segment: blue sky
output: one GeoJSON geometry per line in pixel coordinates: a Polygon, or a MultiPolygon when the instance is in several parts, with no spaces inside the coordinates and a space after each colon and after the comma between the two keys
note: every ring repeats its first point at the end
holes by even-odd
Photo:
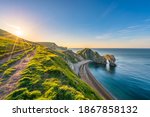
{"type": "Polygon", "coordinates": [[[4,29],[13,33],[19,27],[24,33],[23,37],[30,40],[35,41],[49,41],[57,43],[59,45],[70,47],[91,47],[114,48],[118,48],[122,47],[125,48],[129,48],[133,47],[138,48],[146,47],[150,48],[150,0],[0,0],[0,28],[4,29]]]}

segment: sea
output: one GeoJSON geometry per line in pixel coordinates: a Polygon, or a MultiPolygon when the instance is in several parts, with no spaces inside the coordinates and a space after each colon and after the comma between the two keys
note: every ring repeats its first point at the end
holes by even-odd
{"type": "MultiPolygon", "coordinates": [[[[117,48],[113,49],[104,49],[94,48],[93,50],[98,52],[100,55],[111,54],[115,56],[117,66],[114,68],[109,66],[108,64],[105,66],[93,63],[91,63],[89,64],[89,68],[91,72],[93,75],[102,86],[116,99],[121,100],[150,100],[150,49],[121,49],[117,48]]],[[[80,49],[71,49],[75,52],[80,49]]]]}

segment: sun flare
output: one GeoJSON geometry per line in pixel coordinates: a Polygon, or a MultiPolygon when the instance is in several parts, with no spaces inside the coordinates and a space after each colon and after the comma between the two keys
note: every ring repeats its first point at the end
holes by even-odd
{"type": "Polygon", "coordinates": [[[16,36],[23,36],[24,34],[22,30],[16,30],[15,33],[16,36]]]}

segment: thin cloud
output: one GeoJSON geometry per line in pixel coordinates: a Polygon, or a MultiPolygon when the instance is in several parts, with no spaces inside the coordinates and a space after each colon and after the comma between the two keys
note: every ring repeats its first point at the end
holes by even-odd
{"type": "Polygon", "coordinates": [[[132,29],[139,28],[141,26],[139,25],[135,25],[127,27],[128,29],[132,29]]]}
{"type": "Polygon", "coordinates": [[[104,34],[96,36],[96,39],[102,40],[111,39],[112,38],[112,34],[111,33],[107,33],[105,34],[104,34]]]}
{"type": "Polygon", "coordinates": [[[18,26],[13,25],[5,23],[5,25],[6,25],[11,28],[18,30],[22,29],[18,26]]]}
{"type": "Polygon", "coordinates": [[[105,17],[111,13],[117,6],[113,1],[106,9],[101,16],[101,17],[105,17]]]}
{"type": "Polygon", "coordinates": [[[130,29],[122,29],[116,32],[121,33],[128,33],[133,31],[130,29]]]}
{"type": "Polygon", "coordinates": [[[131,26],[127,26],[129,27],[116,31],[119,33],[129,33],[137,31],[140,27],[141,29],[141,25],[135,25],[131,26]]]}
{"type": "Polygon", "coordinates": [[[149,29],[150,27],[150,25],[147,25],[147,27],[146,25],[144,29],[149,29]]]}
{"type": "Polygon", "coordinates": [[[141,25],[136,25],[130,26],[126,28],[116,31],[121,34],[125,34],[129,33],[138,32],[145,31],[150,29],[150,25],[148,24],[139,24],[141,25]]]}
{"type": "Polygon", "coordinates": [[[127,27],[120,30],[118,30],[114,32],[101,34],[101,35],[96,36],[96,39],[103,40],[107,40],[105,39],[110,40],[115,40],[124,39],[128,39],[132,40],[134,36],[135,37],[138,36],[138,33],[140,37],[140,33],[142,33],[146,31],[149,31],[150,29],[150,24],[141,24],[139,25],[132,25],[127,27]]]}
{"type": "Polygon", "coordinates": [[[143,21],[147,22],[150,22],[150,18],[148,18],[143,21]]]}

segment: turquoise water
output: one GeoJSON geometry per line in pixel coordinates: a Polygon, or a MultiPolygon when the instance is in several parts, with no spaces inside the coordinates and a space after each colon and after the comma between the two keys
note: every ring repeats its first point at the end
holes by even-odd
{"type": "Polygon", "coordinates": [[[138,100],[144,99],[142,100],[150,99],[150,49],[93,49],[98,52],[102,55],[107,54],[114,54],[117,60],[117,67],[115,68],[111,68],[108,66],[103,66],[91,63],[89,66],[90,70],[97,80],[102,84],[104,88],[110,92],[116,99],[130,99],[128,100],[136,99],[134,100],[140,99],[138,100]]]}

